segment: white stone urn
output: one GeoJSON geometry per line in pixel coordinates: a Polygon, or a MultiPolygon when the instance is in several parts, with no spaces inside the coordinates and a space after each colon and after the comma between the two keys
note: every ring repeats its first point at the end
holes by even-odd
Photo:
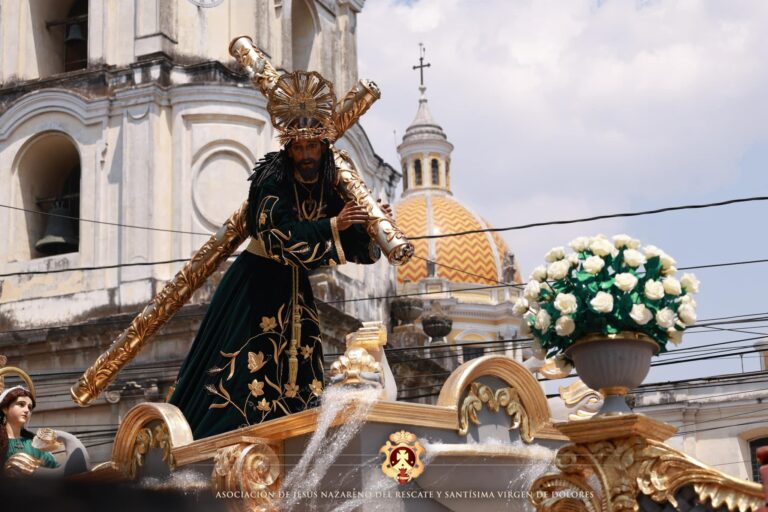
{"type": "Polygon", "coordinates": [[[572,360],[579,376],[584,383],[592,389],[599,391],[604,397],[604,403],[597,415],[632,413],[624,398],[630,390],[639,386],[649,373],[651,358],[659,352],[659,344],[647,335],[637,332],[623,331],[615,334],[592,333],[578,340],[565,350],[565,354],[572,360]]]}

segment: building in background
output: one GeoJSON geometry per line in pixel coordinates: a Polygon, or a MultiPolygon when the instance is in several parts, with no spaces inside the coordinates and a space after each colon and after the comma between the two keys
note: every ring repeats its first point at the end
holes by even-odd
{"type": "MultiPolygon", "coordinates": [[[[408,127],[398,148],[403,174],[403,193],[395,208],[398,224],[414,241],[415,257],[397,269],[397,293],[405,296],[394,300],[391,307],[395,325],[390,345],[401,352],[390,352],[389,359],[401,390],[401,398],[433,403],[440,386],[450,372],[461,363],[488,353],[507,354],[522,361],[522,351],[517,343],[509,342],[517,337],[520,321],[512,312],[512,305],[521,291],[506,284],[521,284],[520,274],[513,254],[496,232],[475,233],[463,236],[426,239],[420,237],[490,228],[489,223],[455,198],[451,188],[451,154],[453,147],[442,128],[434,119],[428,106],[425,87],[422,83],[416,116],[408,127]],[[407,350],[416,347],[426,347],[421,350],[407,350]]],[[[456,172],[471,172],[460,169],[456,172]]]]}
{"type": "MultiPolygon", "coordinates": [[[[0,354],[8,355],[8,363],[33,373],[39,394],[35,423],[74,432],[91,447],[93,461],[107,459],[114,430],[122,415],[138,401],[163,399],[193,338],[216,283],[216,276],[163,328],[103,396],[87,409],[78,409],[69,398],[69,388],[191,256],[247,197],[247,179],[256,159],[277,148],[263,95],[237,69],[227,50],[231,38],[250,34],[279,70],[315,69],[334,82],[336,93],[341,96],[357,82],[356,20],[365,0],[254,0],[249,2],[173,0],[0,0],[0,182],[0,224],[0,354]]],[[[311,277],[320,301],[321,316],[327,352],[339,352],[344,335],[356,328],[361,320],[385,320],[389,315],[386,301],[337,302],[341,300],[392,294],[394,277],[391,267],[384,261],[363,270],[352,264],[319,272],[311,277]]],[[[362,128],[356,124],[336,145],[349,152],[375,195],[389,202],[400,175],[377,156],[362,128]]]]}

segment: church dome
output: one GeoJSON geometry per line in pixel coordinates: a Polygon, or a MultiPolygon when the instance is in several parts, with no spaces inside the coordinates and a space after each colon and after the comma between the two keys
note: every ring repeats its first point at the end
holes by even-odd
{"type": "MultiPolygon", "coordinates": [[[[500,282],[521,282],[513,256],[498,233],[486,232],[446,238],[413,240],[416,256],[407,263],[397,268],[397,281],[401,284],[407,281],[416,282],[431,276],[428,262],[420,258],[427,258],[438,263],[434,268],[432,277],[442,278],[452,282],[488,285],[500,282]]],[[[486,229],[490,227],[486,221],[458,201],[446,194],[421,194],[408,196],[395,205],[397,223],[409,238],[471,230],[486,229]]]]}

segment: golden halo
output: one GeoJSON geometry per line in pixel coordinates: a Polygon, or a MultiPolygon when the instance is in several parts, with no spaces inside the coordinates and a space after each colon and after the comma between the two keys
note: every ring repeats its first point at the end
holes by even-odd
{"type": "Polygon", "coordinates": [[[0,381],[6,374],[14,374],[21,378],[27,385],[27,387],[31,394],[34,401],[36,401],[36,394],[34,385],[32,380],[30,376],[23,370],[19,368],[9,366],[0,368],[0,381]]]}
{"type": "Polygon", "coordinates": [[[306,138],[326,138],[334,141],[336,134],[333,121],[336,99],[332,83],[316,72],[296,71],[281,75],[274,87],[269,91],[267,109],[270,114],[273,126],[279,131],[281,140],[288,140],[306,138]]]}

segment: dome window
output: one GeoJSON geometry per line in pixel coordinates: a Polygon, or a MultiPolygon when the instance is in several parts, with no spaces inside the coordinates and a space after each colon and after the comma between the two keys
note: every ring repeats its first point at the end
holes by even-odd
{"type": "Polygon", "coordinates": [[[422,167],[421,160],[416,158],[415,163],[415,185],[419,186],[423,184],[422,167]]]}
{"type": "Polygon", "coordinates": [[[433,158],[431,161],[431,180],[433,186],[439,186],[439,164],[438,160],[433,158]]]}

